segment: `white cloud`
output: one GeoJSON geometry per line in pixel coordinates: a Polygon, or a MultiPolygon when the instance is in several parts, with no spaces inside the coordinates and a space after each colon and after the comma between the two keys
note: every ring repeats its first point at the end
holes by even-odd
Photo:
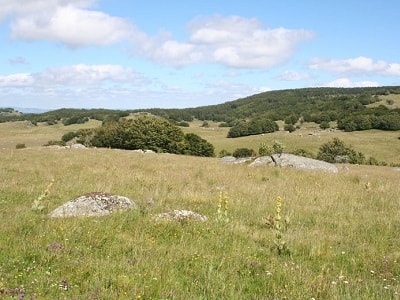
{"type": "Polygon", "coordinates": [[[216,63],[235,68],[269,68],[286,62],[295,52],[299,43],[312,38],[314,33],[304,30],[292,30],[283,28],[267,29],[263,27],[262,23],[255,19],[249,19],[236,16],[225,17],[221,16],[198,18],[188,24],[189,38],[184,42],[176,41],[170,34],[163,32],[158,36],[152,38],[143,33],[134,37],[139,52],[150,59],[167,65],[180,66],[199,62],[210,63],[216,63]]]}
{"type": "Polygon", "coordinates": [[[278,77],[279,80],[286,81],[298,81],[305,80],[311,78],[310,74],[306,73],[302,73],[295,71],[286,71],[278,77]]]}
{"type": "Polygon", "coordinates": [[[168,65],[179,66],[201,62],[216,63],[235,68],[269,68],[283,63],[290,59],[301,42],[311,39],[314,35],[312,31],[281,28],[265,28],[261,22],[254,18],[245,18],[237,16],[214,16],[195,19],[188,24],[189,36],[187,40],[179,41],[175,39],[168,33],[162,32],[158,35],[153,37],[137,29],[129,19],[112,16],[103,12],[90,9],[96,0],[0,0],[0,20],[6,17],[10,17],[10,34],[12,38],[30,41],[39,40],[45,40],[63,44],[73,47],[79,47],[93,45],[107,46],[124,41],[132,43],[137,52],[154,61],[168,65]]]}
{"type": "Polygon", "coordinates": [[[310,31],[304,30],[293,30],[282,28],[269,29],[263,27],[262,23],[255,19],[248,19],[236,16],[225,17],[221,16],[213,16],[213,17],[197,19],[188,24],[191,35],[189,41],[208,54],[208,60],[212,62],[217,62],[231,67],[244,68],[267,68],[281,64],[289,59],[295,52],[299,43],[312,38],[314,34],[310,31]]]}
{"type": "Polygon", "coordinates": [[[28,73],[17,73],[13,74],[5,75],[0,75],[0,87],[23,87],[30,86],[34,83],[34,79],[32,75],[28,73]]]}
{"type": "Polygon", "coordinates": [[[25,17],[30,15],[51,14],[59,7],[71,6],[85,8],[83,7],[88,7],[98,0],[0,0],[0,21],[6,17],[10,17],[15,18],[25,17]]]}
{"type": "Polygon", "coordinates": [[[347,59],[323,59],[317,58],[312,60],[309,64],[309,68],[316,70],[320,70],[325,71],[336,73],[347,73],[351,74],[358,73],[374,73],[387,76],[400,76],[400,64],[394,63],[389,63],[385,61],[381,60],[375,61],[370,58],[359,56],[359,57],[347,59]]]}
{"type": "Polygon", "coordinates": [[[51,14],[46,13],[42,14],[34,14],[18,18],[11,24],[11,37],[25,40],[48,40],[63,43],[73,47],[92,45],[108,45],[116,43],[135,33],[134,27],[124,19],[110,16],[104,13],[96,11],[92,11],[71,6],[60,6],[51,14]]]}
{"type": "Polygon", "coordinates": [[[123,83],[137,84],[145,81],[145,79],[140,77],[129,68],[125,68],[119,65],[88,65],[80,64],[78,65],[66,66],[54,68],[50,68],[38,73],[31,74],[27,73],[19,73],[0,76],[0,87],[51,87],[56,88],[61,86],[65,88],[67,87],[80,86],[100,85],[104,82],[123,83]]]}
{"type": "Polygon", "coordinates": [[[354,87],[375,87],[379,86],[379,83],[374,81],[353,81],[348,78],[339,78],[330,82],[319,85],[319,86],[330,87],[343,87],[347,88],[354,87]]]}
{"type": "Polygon", "coordinates": [[[184,43],[173,40],[168,40],[161,42],[157,42],[155,39],[151,48],[142,49],[142,53],[151,59],[155,61],[163,63],[169,65],[177,66],[181,66],[193,63],[199,62],[204,57],[201,53],[196,50],[194,45],[189,43],[184,43]]]}
{"type": "Polygon", "coordinates": [[[123,67],[119,65],[92,65],[78,64],[80,65],[67,66],[55,68],[50,68],[40,73],[35,76],[38,82],[49,85],[87,85],[96,84],[106,80],[119,82],[135,80],[135,74],[131,69],[123,67]]]}

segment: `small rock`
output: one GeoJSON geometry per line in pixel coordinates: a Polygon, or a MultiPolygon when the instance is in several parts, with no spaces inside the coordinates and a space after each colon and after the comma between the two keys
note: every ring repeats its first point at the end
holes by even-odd
{"type": "Polygon", "coordinates": [[[91,193],[80,196],[62,205],[51,212],[47,215],[51,218],[66,217],[73,217],[84,216],[88,217],[97,216],[104,216],[109,214],[115,211],[125,210],[137,207],[135,203],[127,197],[105,193],[98,192],[94,193],[91,193]]]}
{"type": "Polygon", "coordinates": [[[176,221],[180,222],[185,221],[199,221],[203,222],[207,221],[207,217],[199,214],[192,211],[184,210],[173,210],[173,211],[165,213],[160,214],[156,216],[155,221],[160,221],[164,220],[169,221],[176,221]]]}

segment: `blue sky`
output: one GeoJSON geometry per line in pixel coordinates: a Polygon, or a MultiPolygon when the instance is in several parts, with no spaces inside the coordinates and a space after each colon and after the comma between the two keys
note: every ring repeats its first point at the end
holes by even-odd
{"type": "Polygon", "coordinates": [[[22,107],[51,109],[62,108],[111,108],[115,109],[162,108],[181,108],[217,104],[265,91],[296,88],[325,86],[342,87],[400,85],[400,43],[398,39],[400,2],[392,0],[380,1],[339,0],[335,1],[291,0],[283,1],[235,0],[225,1],[97,0],[0,0],[0,107],[22,107]]]}

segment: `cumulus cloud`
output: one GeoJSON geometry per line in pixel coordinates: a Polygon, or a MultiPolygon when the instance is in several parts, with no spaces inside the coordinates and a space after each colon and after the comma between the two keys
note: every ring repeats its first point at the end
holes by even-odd
{"type": "Polygon", "coordinates": [[[346,73],[355,74],[376,73],[381,75],[390,76],[400,76],[400,64],[396,63],[389,63],[385,61],[381,60],[375,61],[370,58],[359,56],[359,57],[347,59],[323,59],[317,58],[312,60],[309,64],[309,68],[316,70],[320,70],[325,71],[336,73],[346,73]]]}
{"type": "Polygon", "coordinates": [[[125,39],[135,32],[135,28],[128,22],[121,18],[113,17],[101,12],[96,11],[92,11],[71,6],[63,6],[58,8],[51,14],[35,14],[16,19],[11,26],[11,37],[25,40],[48,40],[63,43],[73,47],[92,45],[108,45],[116,43],[125,39]]]}
{"type": "Polygon", "coordinates": [[[136,52],[156,62],[174,66],[181,66],[200,62],[211,63],[216,63],[235,68],[269,68],[286,62],[293,56],[301,43],[314,37],[314,33],[305,29],[268,28],[258,20],[254,18],[245,18],[238,16],[216,16],[197,18],[188,24],[188,36],[186,40],[177,41],[170,33],[162,32],[155,36],[150,36],[137,28],[130,20],[91,9],[96,0],[1,0],[0,20],[8,17],[10,21],[10,36],[16,39],[31,41],[36,40],[45,40],[63,44],[73,47],[80,47],[94,45],[106,46],[124,41],[132,44],[136,52]]]}
{"type": "Polygon", "coordinates": [[[42,87],[77,86],[81,86],[100,85],[104,82],[125,83],[127,82],[137,84],[144,81],[144,79],[136,74],[132,69],[123,67],[119,65],[90,65],[81,64],[77,65],[50,68],[38,73],[20,73],[4,75],[0,76],[0,87],[42,87]]]}
{"type": "Polygon", "coordinates": [[[342,87],[346,88],[355,87],[375,87],[379,86],[379,83],[374,81],[353,81],[348,78],[339,78],[337,79],[327,83],[322,84],[319,86],[330,87],[342,87]]]}
{"type": "Polygon", "coordinates": [[[36,74],[35,78],[38,82],[56,85],[62,84],[67,85],[88,85],[97,83],[108,80],[110,81],[125,82],[133,80],[135,76],[134,72],[129,68],[125,68],[119,65],[92,65],[78,64],[80,65],[66,66],[54,68],[50,68],[40,73],[36,74]]]}
{"type": "Polygon", "coordinates": [[[34,83],[34,79],[32,75],[28,73],[17,73],[13,74],[5,75],[0,75],[0,87],[25,87],[30,86],[34,83]]]}
{"type": "Polygon", "coordinates": [[[98,1],[96,0],[28,0],[0,0],[0,21],[6,17],[17,18],[23,17],[31,15],[40,15],[46,14],[51,15],[56,9],[60,7],[71,6],[83,8],[88,7],[98,1]]]}
{"type": "Polygon", "coordinates": [[[300,42],[313,38],[313,32],[305,30],[294,30],[282,28],[273,28],[275,29],[264,28],[263,24],[256,19],[249,19],[237,16],[231,16],[227,17],[219,16],[196,19],[189,24],[189,29],[191,33],[189,41],[204,51],[208,55],[208,59],[213,62],[217,62],[231,67],[244,68],[266,68],[281,64],[289,59],[295,52],[300,42]]]}

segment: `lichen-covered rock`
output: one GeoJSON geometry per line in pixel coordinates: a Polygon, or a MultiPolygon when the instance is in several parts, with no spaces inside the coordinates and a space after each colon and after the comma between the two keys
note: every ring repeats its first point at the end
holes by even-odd
{"type": "Polygon", "coordinates": [[[250,166],[257,166],[270,165],[280,167],[288,167],[296,169],[321,171],[333,173],[338,173],[338,168],[333,164],[327,162],[309,158],[295,155],[291,154],[281,153],[283,154],[274,154],[270,156],[259,157],[255,161],[250,164],[250,166]]]}
{"type": "Polygon", "coordinates": [[[295,169],[310,170],[316,170],[328,172],[333,173],[338,173],[338,170],[336,166],[332,164],[327,162],[309,158],[305,157],[298,156],[291,154],[287,154],[275,154],[271,156],[276,166],[283,167],[290,167],[295,169]]]}
{"type": "Polygon", "coordinates": [[[97,192],[83,195],[71,200],[52,211],[47,215],[51,218],[68,217],[75,217],[84,216],[88,217],[109,215],[111,212],[125,210],[137,207],[135,203],[127,197],[105,193],[97,192]]]}
{"type": "Polygon", "coordinates": [[[160,214],[156,216],[155,221],[164,221],[162,220],[169,221],[175,221],[179,222],[186,221],[199,221],[203,222],[207,221],[207,217],[199,214],[192,211],[184,210],[173,210],[173,211],[165,213],[160,214]]]}

